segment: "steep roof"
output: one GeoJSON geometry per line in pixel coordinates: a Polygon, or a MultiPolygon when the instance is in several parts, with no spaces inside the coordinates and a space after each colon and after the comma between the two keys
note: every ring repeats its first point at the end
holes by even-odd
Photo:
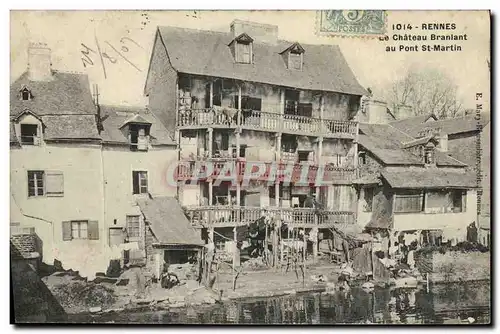
{"type": "Polygon", "coordinates": [[[414,140],[402,143],[402,147],[405,148],[407,148],[425,144],[430,143],[428,142],[433,141],[434,143],[438,142],[436,138],[433,136],[427,136],[422,138],[414,139],[414,140]]]}
{"type": "MultiPolygon", "coordinates": [[[[360,124],[360,134],[358,137],[359,144],[369,151],[385,164],[390,165],[424,165],[424,162],[417,156],[403,149],[403,143],[414,141],[413,137],[394,127],[390,124],[360,124]]],[[[455,159],[440,151],[435,151],[436,164],[440,166],[458,166],[463,167],[467,165],[455,159]]]]}
{"type": "Polygon", "coordinates": [[[45,127],[44,140],[68,139],[90,139],[101,140],[97,130],[96,117],[95,115],[48,115],[46,116],[42,116],[42,121],[45,127]]]}
{"type": "Polygon", "coordinates": [[[30,81],[27,70],[16,80],[10,86],[10,115],[15,116],[27,109],[40,116],[47,115],[70,114],[95,114],[96,112],[91,95],[88,78],[86,74],[82,74],[53,71],[53,76],[51,81],[30,81]],[[24,86],[31,91],[33,98],[25,101],[20,98],[20,91],[24,86]]]}
{"type": "Polygon", "coordinates": [[[302,71],[288,69],[280,53],[295,43],[281,40],[274,44],[253,42],[253,48],[254,59],[252,64],[245,64],[235,63],[229,45],[234,38],[230,33],[159,26],[157,31],[166,49],[172,66],[176,71],[190,74],[203,75],[241,80],[310,90],[329,91],[357,95],[363,95],[367,92],[358,82],[337,45],[322,45],[300,44],[305,49],[302,71]]]}
{"type": "Polygon", "coordinates": [[[106,105],[102,105],[100,106],[103,129],[101,136],[104,143],[112,143],[127,144],[129,143],[127,134],[120,129],[127,122],[131,120],[139,120],[142,122],[146,122],[151,124],[150,135],[152,145],[175,145],[175,144],[169,133],[159,120],[155,117],[153,113],[149,113],[145,108],[139,107],[130,107],[106,105]]]}
{"type": "Polygon", "coordinates": [[[393,188],[404,188],[408,189],[412,188],[416,188],[420,189],[425,188],[457,188],[461,189],[470,188],[475,188],[477,185],[477,177],[476,173],[468,171],[456,172],[445,171],[437,168],[423,168],[410,170],[406,168],[400,168],[396,169],[386,170],[382,171],[382,176],[389,184],[393,188]]]}
{"type": "Polygon", "coordinates": [[[142,199],[137,202],[151,229],[160,244],[167,245],[203,245],[200,232],[191,227],[189,221],[186,217],[178,201],[173,197],[165,196],[151,199],[142,199]]]}
{"type": "Polygon", "coordinates": [[[426,122],[430,115],[418,116],[392,122],[391,121],[390,125],[403,131],[412,136],[417,136],[420,131],[426,128],[440,129],[445,133],[449,135],[467,132],[476,131],[478,130],[478,124],[481,128],[490,122],[490,114],[483,112],[480,118],[476,120],[476,115],[470,115],[462,117],[438,120],[430,122],[426,122]]]}

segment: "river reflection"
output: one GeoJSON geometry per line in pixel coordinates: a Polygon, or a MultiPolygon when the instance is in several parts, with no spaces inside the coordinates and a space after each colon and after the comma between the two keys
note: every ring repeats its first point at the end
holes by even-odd
{"type": "Polygon", "coordinates": [[[433,323],[444,324],[486,324],[490,322],[490,289],[489,282],[472,282],[456,284],[440,284],[432,286],[429,292],[424,289],[376,289],[370,293],[354,287],[350,294],[338,293],[330,295],[324,294],[308,294],[260,299],[249,299],[205,307],[174,309],[168,311],[128,312],[91,317],[87,316],[74,316],[69,321],[80,322],[150,323],[229,324],[368,324],[372,323],[387,324],[429,324],[433,323]]]}

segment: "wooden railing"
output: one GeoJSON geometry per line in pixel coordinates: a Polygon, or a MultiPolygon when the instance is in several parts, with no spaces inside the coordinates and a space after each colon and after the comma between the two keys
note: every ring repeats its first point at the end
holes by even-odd
{"type": "Polygon", "coordinates": [[[354,223],[354,212],[340,211],[319,210],[312,208],[278,208],[270,207],[266,208],[252,207],[218,206],[198,206],[196,207],[185,207],[184,209],[187,216],[193,225],[202,226],[210,226],[214,225],[221,226],[225,226],[244,225],[252,223],[264,216],[268,217],[272,220],[279,220],[286,224],[293,225],[298,225],[325,226],[340,223],[354,223]]]}
{"type": "Polygon", "coordinates": [[[259,130],[297,134],[311,134],[328,137],[336,137],[340,136],[355,137],[357,129],[356,122],[351,121],[333,120],[302,116],[252,110],[239,110],[232,108],[214,107],[212,108],[185,110],[179,113],[177,126],[181,128],[204,127],[212,126],[219,127],[239,127],[252,130],[259,130]]]}
{"type": "MultiPolygon", "coordinates": [[[[356,169],[352,167],[339,167],[325,166],[319,169],[318,165],[302,165],[299,163],[294,163],[289,180],[286,175],[288,175],[285,171],[289,169],[289,163],[265,162],[266,170],[255,179],[262,181],[270,181],[269,178],[274,174],[275,181],[281,182],[286,181],[296,183],[300,181],[304,181],[309,184],[313,184],[317,181],[328,184],[343,183],[341,184],[352,182],[356,177],[356,169]],[[308,169],[305,180],[301,180],[302,174],[304,168],[308,169]],[[277,172],[273,174],[271,168],[274,163],[277,172]],[[323,173],[321,177],[318,177],[318,173],[323,173]]],[[[201,173],[206,173],[207,165],[211,163],[212,169],[211,175],[203,175],[202,180],[210,176],[215,177],[220,176],[220,172],[226,163],[233,163],[239,181],[243,181],[248,164],[253,162],[241,161],[234,159],[227,159],[219,160],[214,158],[209,161],[185,161],[177,168],[175,178],[180,181],[190,179],[201,169],[201,173]]],[[[255,166],[248,172],[257,173],[259,167],[255,166]]],[[[229,171],[226,176],[231,176],[229,171]]]]}

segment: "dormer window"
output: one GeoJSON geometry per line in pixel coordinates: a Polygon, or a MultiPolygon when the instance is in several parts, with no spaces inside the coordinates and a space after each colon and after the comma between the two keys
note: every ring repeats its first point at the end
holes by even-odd
{"type": "Polygon", "coordinates": [[[253,63],[253,39],[248,35],[244,33],[235,38],[229,45],[231,48],[235,61],[238,63],[250,64],[253,63]]]}
{"type": "Polygon", "coordinates": [[[130,146],[131,150],[136,151],[147,151],[149,144],[149,126],[144,124],[129,124],[129,130],[130,146]]]}
{"type": "Polygon", "coordinates": [[[286,63],[288,69],[295,70],[302,70],[303,66],[303,58],[304,50],[300,44],[299,43],[295,43],[281,53],[286,63]]]}
{"type": "Polygon", "coordinates": [[[147,151],[149,147],[149,142],[150,130],[152,123],[148,121],[140,115],[136,114],[125,122],[121,128],[128,129],[128,137],[131,151],[147,151]],[[124,127],[128,126],[128,128],[124,127]]]}
{"type": "Polygon", "coordinates": [[[302,57],[303,57],[301,53],[290,52],[289,57],[289,69],[300,70],[302,70],[302,57]]]}
{"type": "Polygon", "coordinates": [[[236,50],[237,58],[237,62],[242,63],[247,63],[247,64],[251,63],[251,45],[246,43],[237,43],[236,45],[237,49],[236,50]]]}
{"type": "Polygon", "coordinates": [[[21,140],[21,144],[24,145],[39,145],[40,143],[38,133],[38,125],[36,124],[20,124],[21,140]]]}
{"type": "Polygon", "coordinates": [[[27,101],[32,99],[33,95],[32,97],[31,91],[28,88],[24,86],[20,91],[20,96],[23,101],[27,101]]]}
{"type": "Polygon", "coordinates": [[[426,146],[424,149],[424,163],[428,165],[436,163],[435,162],[435,147],[433,146],[426,146]]]}

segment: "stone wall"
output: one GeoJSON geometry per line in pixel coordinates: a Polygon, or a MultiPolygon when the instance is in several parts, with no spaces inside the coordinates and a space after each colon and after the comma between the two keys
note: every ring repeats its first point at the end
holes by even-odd
{"type": "Polygon", "coordinates": [[[434,252],[421,257],[417,262],[417,267],[422,272],[429,272],[429,279],[433,282],[453,282],[464,281],[487,280],[491,279],[491,263],[490,252],[481,252],[477,251],[473,252],[448,251],[444,254],[434,252]]]}
{"type": "Polygon", "coordinates": [[[19,253],[17,254],[11,254],[14,255],[20,255],[24,259],[28,259],[35,258],[39,257],[38,248],[38,243],[36,234],[19,234],[17,235],[12,235],[11,240],[12,246],[14,246],[19,253]]]}

